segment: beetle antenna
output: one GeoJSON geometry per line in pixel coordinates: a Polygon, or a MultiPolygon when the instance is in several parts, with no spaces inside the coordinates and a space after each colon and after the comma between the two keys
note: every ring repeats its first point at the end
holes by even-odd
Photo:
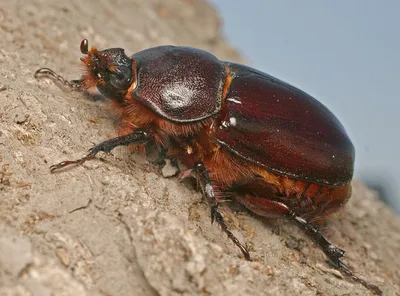
{"type": "Polygon", "coordinates": [[[45,77],[53,79],[60,82],[65,86],[71,89],[71,90],[82,91],[82,80],[73,80],[69,81],[64,79],[63,77],[52,70],[48,68],[40,68],[35,72],[34,77],[36,78],[40,78],[45,77]]]}

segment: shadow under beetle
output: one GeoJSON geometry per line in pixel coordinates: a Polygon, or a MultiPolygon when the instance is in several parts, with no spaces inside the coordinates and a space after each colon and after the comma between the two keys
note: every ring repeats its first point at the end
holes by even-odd
{"type": "Polygon", "coordinates": [[[323,104],[304,92],[276,78],[247,66],[220,60],[206,51],[188,47],[162,46],[146,49],[128,57],[122,48],[113,48],[100,51],[93,47],[89,51],[88,42],[85,38],[81,43],[81,52],[87,56],[81,58],[85,70],[80,80],[67,81],[49,68],[42,68],[35,72],[35,77],[50,77],[73,89],[83,91],[96,87],[106,97],[111,99],[121,118],[122,125],[119,137],[107,140],[91,148],[86,156],[77,160],[62,162],[51,167],[52,172],[70,165],[78,165],[94,157],[100,152],[109,152],[117,146],[139,145],[152,142],[162,147],[165,142],[170,144],[168,154],[178,159],[195,173],[211,211],[211,217],[240,249],[245,259],[250,260],[249,252],[230,231],[218,209],[219,199],[217,191],[234,198],[251,211],[261,216],[283,217],[292,221],[314,240],[330,260],[333,266],[352,279],[378,294],[382,293],[379,288],[358,277],[341,261],[344,251],[330,243],[318,228],[319,223],[329,214],[345,204],[350,197],[355,153],[353,145],[340,122],[323,104]]]}

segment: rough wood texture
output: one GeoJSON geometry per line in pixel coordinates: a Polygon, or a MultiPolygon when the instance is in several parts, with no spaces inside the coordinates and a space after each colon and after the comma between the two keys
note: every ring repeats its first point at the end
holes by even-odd
{"type": "MultiPolygon", "coordinates": [[[[80,39],[88,38],[90,44],[101,48],[120,46],[132,52],[160,44],[183,44],[207,49],[223,59],[240,61],[238,54],[224,42],[219,33],[219,20],[213,10],[202,1],[177,0],[61,1],[42,0],[28,1],[2,0],[0,11],[0,295],[365,295],[369,293],[360,285],[343,280],[326,262],[322,252],[294,226],[284,222],[263,220],[246,213],[224,213],[232,229],[249,244],[254,263],[241,260],[239,251],[215,226],[211,226],[208,207],[190,184],[180,183],[174,178],[165,179],[144,159],[120,148],[113,155],[105,156],[106,162],[92,161],[81,167],[58,174],[50,174],[48,166],[59,161],[80,156],[92,145],[114,135],[113,123],[101,102],[94,102],[76,93],[64,92],[48,80],[35,81],[33,74],[38,67],[49,67],[71,79],[79,77],[80,39]]],[[[363,277],[381,286],[387,295],[400,295],[400,220],[361,183],[354,183],[354,194],[348,205],[331,224],[330,239],[347,251],[345,261],[363,277]]]]}

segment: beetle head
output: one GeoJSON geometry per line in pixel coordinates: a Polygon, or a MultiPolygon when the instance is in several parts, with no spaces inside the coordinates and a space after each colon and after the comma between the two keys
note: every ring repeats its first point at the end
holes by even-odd
{"type": "Polygon", "coordinates": [[[88,42],[85,38],[81,43],[80,49],[82,53],[88,55],[81,58],[85,69],[85,73],[83,76],[83,87],[86,89],[96,86],[103,94],[107,96],[125,93],[130,86],[135,82],[135,61],[128,57],[122,48],[113,48],[99,51],[93,46],[89,51],[88,46],[88,42]]]}

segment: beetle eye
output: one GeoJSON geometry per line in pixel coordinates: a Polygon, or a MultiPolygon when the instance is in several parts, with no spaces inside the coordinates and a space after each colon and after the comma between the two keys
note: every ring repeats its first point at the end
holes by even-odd
{"type": "Polygon", "coordinates": [[[120,67],[115,70],[117,71],[112,72],[110,76],[110,82],[112,86],[118,89],[125,89],[129,88],[130,85],[132,80],[132,71],[130,68],[126,67],[120,67]]]}

